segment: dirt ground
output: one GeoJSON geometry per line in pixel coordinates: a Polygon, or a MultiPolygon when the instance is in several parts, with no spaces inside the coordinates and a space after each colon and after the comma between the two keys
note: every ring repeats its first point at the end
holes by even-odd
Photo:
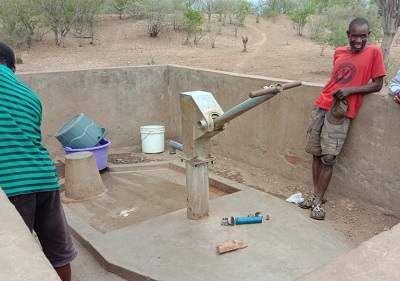
{"type": "MultiPolygon", "coordinates": [[[[144,23],[105,15],[99,22],[96,38],[93,45],[89,44],[89,40],[74,38],[72,31],[66,39],[66,49],[55,46],[52,34],[47,34],[41,42],[35,42],[32,48],[24,50],[17,50],[16,54],[21,56],[23,63],[17,66],[17,72],[41,72],[125,66],[146,65],[173,64],[231,72],[325,84],[331,72],[333,49],[327,48],[321,57],[321,47],[311,42],[307,27],[303,36],[298,36],[291,23],[283,15],[275,21],[263,18],[257,23],[254,17],[248,16],[244,26],[239,29],[236,38],[234,28],[229,25],[224,26],[217,22],[205,27],[205,34],[197,45],[192,44],[186,45],[182,44],[186,34],[182,31],[162,30],[156,39],[149,37],[144,23]],[[248,37],[247,51],[243,52],[242,36],[248,37]],[[216,46],[211,48],[214,41],[216,46]]],[[[363,203],[347,199],[339,194],[328,190],[326,207],[327,213],[327,221],[333,224],[335,228],[346,234],[354,244],[358,244],[381,232],[389,229],[400,221],[397,218],[383,214],[379,209],[363,203]]],[[[310,187],[280,177],[262,169],[247,166],[215,155],[218,160],[210,167],[210,171],[219,175],[266,192],[281,198],[286,198],[294,193],[309,191],[310,187]],[[265,182],[273,183],[274,189],[265,189],[265,182]]],[[[134,150],[121,154],[109,154],[109,161],[115,163],[133,163],[163,160],[169,156],[167,152],[159,155],[142,154],[139,147],[134,150]]],[[[400,46],[393,46],[387,76],[391,78],[400,67],[400,46]]],[[[62,166],[58,162],[58,167],[62,174],[62,166]]]]}

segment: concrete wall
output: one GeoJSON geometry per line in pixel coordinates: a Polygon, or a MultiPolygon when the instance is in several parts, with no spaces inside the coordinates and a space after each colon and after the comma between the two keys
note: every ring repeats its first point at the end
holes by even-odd
{"type": "MultiPolygon", "coordinates": [[[[167,143],[171,138],[180,142],[181,128],[179,101],[179,92],[198,90],[211,92],[221,107],[225,111],[247,99],[250,91],[256,90],[263,86],[285,81],[264,77],[240,75],[215,71],[208,71],[170,65],[164,66],[136,67],[49,73],[19,74],[20,79],[36,91],[42,100],[44,111],[42,130],[45,144],[53,155],[62,153],[59,142],[53,137],[56,130],[73,115],[82,112],[107,130],[107,138],[111,140],[114,148],[125,146],[140,145],[140,125],[161,124],[166,126],[165,138],[167,143]]],[[[303,151],[304,141],[309,116],[315,100],[323,85],[303,83],[303,86],[286,91],[231,121],[225,131],[212,138],[213,151],[218,154],[257,167],[261,167],[288,178],[311,184],[311,156],[303,151]]],[[[387,97],[385,88],[381,93],[366,96],[361,111],[352,123],[348,140],[336,166],[330,189],[344,194],[354,199],[358,198],[377,205],[389,213],[400,217],[400,196],[397,183],[400,179],[397,171],[397,159],[400,149],[397,138],[400,126],[397,121],[400,108],[387,97]]]]}
{"type": "Polygon", "coordinates": [[[160,67],[141,67],[102,69],[91,70],[48,73],[20,74],[19,78],[33,89],[41,99],[43,107],[43,120],[42,125],[43,141],[52,154],[62,153],[60,143],[53,137],[58,128],[75,115],[82,112],[100,126],[106,128],[106,137],[111,140],[113,146],[118,147],[140,142],[140,126],[153,124],[169,126],[171,113],[170,109],[171,95],[168,89],[168,66],[160,67]]]}
{"type": "MultiPolygon", "coordinates": [[[[312,185],[311,172],[311,156],[304,152],[304,143],[308,120],[316,98],[324,85],[303,83],[301,87],[288,90],[282,93],[231,121],[226,130],[213,138],[213,150],[225,157],[246,163],[256,167],[262,167],[288,178],[312,185]]],[[[330,189],[355,199],[359,198],[367,202],[378,205],[388,213],[400,216],[400,207],[397,203],[400,199],[398,184],[400,176],[396,171],[399,152],[400,147],[398,137],[400,131],[399,112],[400,107],[389,98],[386,87],[379,93],[368,95],[364,98],[364,104],[359,113],[352,123],[348,139],[336,165],[330,189]]],[[[170,67],[170,88],[172,92],[188,91],[187,89],[208,91],[212,93],[224,111],[229,109],[248,98],[248,93],[259,88],[264,85],[269,85],[284,81],[271,78],[240,75],[210,71],[205,71],[170,67]]]]}
{"type": "Polygon", "coordinates": [[[1,248],[0,263],[1,267],[0,274],[0,280],[15,281],[36,281],[40,280],[53,281],[60,281],[60,279],[50,263],[40,248],[39,244],[35,240],[16,209],[8,199],[0,187],[0,220],[1,224],[0,231],[0,250],[1,248]]]}

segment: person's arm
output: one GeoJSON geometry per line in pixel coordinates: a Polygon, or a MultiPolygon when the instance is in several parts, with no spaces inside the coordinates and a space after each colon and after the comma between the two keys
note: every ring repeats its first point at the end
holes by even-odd
{"type": "Polygon", "coordinates": [[[389,94],[395,96],[399,94],[400,92],[400,70],[395,77],[390,81],[389,86],[389,94]]]}
{"type": "Polygon", "coordinates": [[[362,86],[350,87],[344,87],[340,88],[334,92],[333,93],[334,96],[340,99],[343,99],[352,94],[368,94],[376,92],[378,92],[382,89],[383,85],[383,80],[384,76],[379,76],[381,77],[374,78],[371,83],[362,86]]]}

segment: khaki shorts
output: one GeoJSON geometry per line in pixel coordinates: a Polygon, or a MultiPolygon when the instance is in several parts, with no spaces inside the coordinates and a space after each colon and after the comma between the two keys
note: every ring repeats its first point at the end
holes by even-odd
{"type": "Polygon", "coordinates": [[[328,155],[332,155],[337,156],[340,152],[344,144],[347,137],[347,134],[351,121],[350,117],[345,119],[342,124],[336,125],[332,124],[326,119],[326,115],[327,111],[316,106],[315,106],[311,113],[311,117],[309,122],[306,139],[305,151],[316,156],[328,155]]]}

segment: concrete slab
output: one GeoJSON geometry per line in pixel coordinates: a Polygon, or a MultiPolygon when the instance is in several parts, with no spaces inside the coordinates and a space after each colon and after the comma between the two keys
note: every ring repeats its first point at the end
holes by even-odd
{"type": "MultiPolygon", "coordinates": [[[[186,194],[185,177],[182,173],[183,167],[177,165],[173,165],[168,162],[162,162],[155,164],[149,163],[138,166],[123,165],[111,166],[112,168],[105,172],[103,172],[101,176],[107,191],[105,195],[89,200],[79,201],[73,201],[63,198],[63,202],[69,202],[68,207],[91,226],[103,234],[118,229],[175,211],[186,208],[186,194]],[[133,212],[124,218],[119,215],[122,211],[133,212]]],[[[210,185],[210,200],[238,190],[219,183],[218,185],[214,180],[214,185],[210,185]]]]}
{"type": "Polygon", "coordinates": [[[71,281],[124,281],[126,280],[114,274],[107,271],[95,260],[90,252],[84,247],[73,237],[73,242],[76,249],[78,253],[77,257],[73,260],[71,264],[72,272],[71,281]]]}
{"type": "MultiPolygon", "coordinates": [[[[210,181],[220,182],[240,191],[210,200],[210,216],[204,220],[196,221],[187,219],[185,208],[174,211],[105,233],[101,233],[89,224],[71,208],[71,203],[64,206],[72,232],[82,245],[89,250],[102,266],[128,280],[273,280],[294,280],[332,260],[342,254],[349,252],[353,247],[340,232],[336,231],[324,221],[314,221],[309,218],[309,211],[300,209],[295,205],[256,190],[210,174],[210,181]],[[270,216],[270,220],[265,220],[260,224],[221,226],[221,218],[232,216],[246,216],[257,211],[270,216]],[[231,240],[241,240],[249,244],[247,248],[219,255],[216,250],[216,245],[231,240]]],[[[130,165],[129,169],[146,169],[142,164],[130,165]]]]}
{"type": "Polygon", "coordinates": [[[335,259],[331,262],[300,278],[297,281],[319,280],[330,281],[342,280],[349,281],[383,281],[400,280],[400,246],[398,242],[400,235],[400,223],[390,230],[385,231],[363,243],[355,249],[335,259]]]}

